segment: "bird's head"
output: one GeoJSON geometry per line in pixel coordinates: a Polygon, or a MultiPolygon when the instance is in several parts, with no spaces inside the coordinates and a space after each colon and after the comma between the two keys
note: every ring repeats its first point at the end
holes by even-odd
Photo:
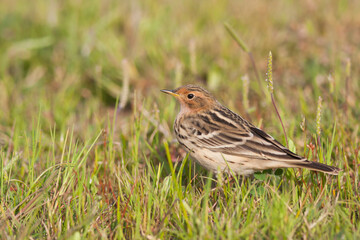
{"type": "Polygon", "coordinates": [[[186,112],[197,112],[209,109],[213,107],[217,102],[216,100],[209,92],[202,88],[198,86],[192,85],[185,85],[173,90],[160,90],[163,92],[171,95],[175,97],[180,103],[181,109],[180,111],[185,113],[186,112]]]}

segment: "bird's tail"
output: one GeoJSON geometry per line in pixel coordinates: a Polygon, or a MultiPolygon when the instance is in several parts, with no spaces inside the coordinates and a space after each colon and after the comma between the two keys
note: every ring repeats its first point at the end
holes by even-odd
{"type": "Polygon", "coordinates": [[[333,175],[338,175],[338,173],[342,170],[340,169],[335,167],[320,163],[311,161],[305,161],[303,162],[297,163],[293,163],[293,167],[306,168],[314,171],[318,171],[333,175]]]}

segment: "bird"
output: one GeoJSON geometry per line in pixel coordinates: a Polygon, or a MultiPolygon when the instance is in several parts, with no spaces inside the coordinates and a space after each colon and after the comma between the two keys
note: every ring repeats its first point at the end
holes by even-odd
{"type": "Polygon", "coordinates": [[[292,152],[267,133],[256,127],[251,123],[221,104],[212,94],[200,86],[192,85],[185,85],[172,90],[160,90],[164,93],[174,96],[180,104],[180,110],[174,122],[174,129],[178,142],[189,152],[191,157],[206,169],[215,172],[226,172],[230,174],[242,175],[246,176],[266,169],[287,168],[305,168],[310,170],[322,172],[333,175],[338,175],[341,169],[317,162],[311,161],[292,152]]]}

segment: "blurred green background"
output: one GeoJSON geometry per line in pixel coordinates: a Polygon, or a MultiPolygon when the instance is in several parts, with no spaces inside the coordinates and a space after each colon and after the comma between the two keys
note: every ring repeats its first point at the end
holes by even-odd
{"type": "MultiPolygon", "coordinates": [[[[161,183],[171,173],[166,158],[170,155],[174,163],[183,150],[173,141],[172,124],[177,112],[176,101],[160,93],[160,89],[177,87],[187,83],[199,84],[211,91],[222,103],[268,132],[285,145],[282,129],[271,103],[265,81],[268,53],[272,51],[275,97],[289,138],[293,140],[300,154],[315,160],[334,144],[327,156],[328,163],[346,169],[345,177],[339,177],[337,189],[347,189],[340,198],[351,206],[334,218],[310,228],[299,225],[281,225],[276,231],[268,223],[279,219],[269,213],[266,221],[262,215],[252,220],[269,229],[258,232],[257,226],[240,232],[247,224],[236,225],[235,235],[218,235],[219,238],[246,237],[264,238],[313,237],[322,233],[329,238],[359,236],[358,223],[359,210],[358,187],[360,92],[358,63],[360,59],[360,2],[355,0],[281,1],[195,1],[145,0],[141,1],[109,0],[62,0],[13,1],[2,0],[0,10],[0,152],[2,169],[1,190],[3,237],[25,236],[40,237],[108,237],[147,238],[153,235],[159,238],[211,238],[215,235],[196,235],[191,229],[188,219],[166,220],[159,236],[154,229],[178,196],[159,202],[154,215],[147,209],[138,210],[130,195],[142,197],[153,190],[156,175],[161,183]],[[82,159],[76,172],[92,193],[84,193],[77,181],[70,177],[73,170],[60,170],[52,175],[53,167],[82,159]],[[246,44],[253,56],[260,78],[258,82],[248,53],[239,47],[223,26],[227,22],[246,44]],[[50,195],[36,198],[40,208],[27,205],[36,192],[42,196],[46,180],[55,176],[57,184],[50,195]],[[319,95],[324,99],[320,125],[322,129],[321,146],[316,147],[316,111],[319,95]],[[98,230],[90,230],[95,217],[102,214],[107,205],[109,211],[106,220],[98,224],[98,230]],[[58,207],[69,202],[59,192],[70,194],[74,199],[84,197],[75,207],[70,202],[63,212],[58,207]],[[86,206],[96,206],[90,218],[86,206]],[[149,213],[149,221],[142,220],[143,210],[149,213]],[[294,232],[283,230],[290,226],[299,228],[294,232]],[[9,217],[8,209],[14,211],[16,219],[9,217]],[[52,212],[47,201],[55,201],[52,212]],[[117,209],[110,210],[115,201],[117,209]],[[153,175],[143,178],[149,172],[153,175]],[[89,149],[89,154],[82,155],[89,149]]],[[[194,199],[202,199],[201,193],[189,178],[194,199]]],[[[287,175],[282,180],[288,183],[288,189],[295,189],[292,178],[287,175]]],[[[306,197],[304,201],[313,206],[314,200],[306,197]]],[[[214,226],[209,223],[204,223],[208,232],[214,226]]],[[[330,189],[327,201],[334,198],[330,189]]],[[[266,202],[261,211],[267,212],[266,202]]],[[[322,214],[318,208],[315,213],[322,214]]]]}
{"type": "MultiPolygon", "coordinates": [[[[130,93],[137,91],[142,98],[160,99],[158,89],[167,87],[172,88],[184,83],[198,83],[208,88],[226,103],[233,102],[235,108],[242,110],[240,89],[242,85],[241,79],[245,74],[250,77],[251,105],[255,105],[264,98],[258,88],[248,55],[240,49],[226,31],[222,23],[228,22],[240,35],[252,52],[262,78],[265,79],[267,53],[272,50],[274,58],[274,76],[276,92],[281,101],[291,98],[283,108],[300,115],[303,110],[300,105],[302,97],[306,104],[312,106],[318,95],[329,95],[329,88],[339,102],[345,102],[345,66],[348,59],[353,63],[358,62],[359,34],[359,3],[355,1],[303,1],[299,2],[289,1],[243,1],[180,1],[51,1],[35,1],[30,4],[26,1],[3,1],[1,11],[1,37],[0,41],[1,59],[1,120],[3,125],[12,125],[18,115],[30,117],[38,114],[40,105],[51,124],[56,123],[61,126],[100,118],[99,112],[115,105],[115,99],[120,96],[123,84],[123,71],[121,64],[125,58],[128,63],[130,93]]],[[[352,67],[349,97],[351,107],[355,108],[355,89],[359,88],[356,78],[358,70],[352,67]]],[[[133,99],[128,98],[130,106],[133,99]]],[[[262,110],[261,115],[267,116],[262,110]]]]}

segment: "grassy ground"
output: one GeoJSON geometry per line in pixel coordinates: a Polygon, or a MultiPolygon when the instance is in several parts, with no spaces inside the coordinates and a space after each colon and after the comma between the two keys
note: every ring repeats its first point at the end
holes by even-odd
{"type": "Polygon", "coordinates": [[[24,238],[63,239],[99,238],[158,239],[222,239],[255,238],[354,239],[360,237],[359,222],[360,215],[359,148],[360,86],[358,81],[360,5],[358,1],[243,1],[166,1],[64,0],[12,1],[4,0],[0,9],[0,239],[24,238]],[[174,88],[185,83],[202,84],[226,105],[268,132],[285,145],[285,138],[266,87],[266,62],[269,51],[273,54],[274,94],[292,149],[314,161],[324,162],[344,170],[338,177],[294,169],[256,174],[253,178],[236,179],[232,184],[227,182],[227,176],[213,176],[187,158],[174,139],[172,124],[178,110],[174,100],[158,91],[164,88],[174,88]],[[244,41],[252,53],[260,78],[256,78],[249,56],[226,31],[223,22],[228,22],[244,41]],[[322,99],[321,119],[316,119],[319,95],[322,99]]]}

